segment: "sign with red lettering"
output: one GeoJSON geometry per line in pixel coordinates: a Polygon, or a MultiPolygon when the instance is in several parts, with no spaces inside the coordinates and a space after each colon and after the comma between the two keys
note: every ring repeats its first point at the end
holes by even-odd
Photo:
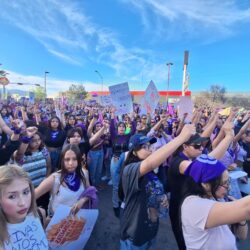
{"type": "Polygon", "coordinates": [[[57,209],[48,226],[46,230],[47,239],[52,250],[54,249],[67,250],[67,249],[82,250],[87,242],[90,236],[97,219],[98,214],[98,210],[94,209],[82,209],[74,216],[69,216],[71,208],[63,205],[60,205],[57,209]]]}

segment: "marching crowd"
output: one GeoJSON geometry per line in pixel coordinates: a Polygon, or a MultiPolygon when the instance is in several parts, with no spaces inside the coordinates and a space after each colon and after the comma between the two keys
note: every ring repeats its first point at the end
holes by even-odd
{"type": "MultiPolygon", "coordinates": [[[[196,107],[190,119],[186,113],[182,118],[174,108],[172,113],[162,106],[157,108],[153,114],[141,114],[139,106],[135,106],[133,113],[117,115],[115,108],[81,102],[70,106],[50,99],[45,102],[31,102],[3,101],[0,104],[0,249],[49,249],[45,229],[60,204],[71,206],[71,214],[75,216],[80,209],[98,209],[98,192],[103,189],[103,180],[112,186],[112,197],[113,213],[120,222],[120,250],[140,250],[153,249],[157,245],[156,238],[161,218],[169,215],[173,232],[179,249],[210,249],[226,250],[237,249],[237,241],[247,239],[248,229],[247,221],[250,217],[250,196],[233,197],[230,193],[232,186],[229,173],[241,168],[250,176],[250,112],[234,110],[228,115],[220,115],[216,108],[204,107],[196,107]],[[29,247],[15,248],[20,240],[16,232],[27,224],[31,220],[35,233],[29,247]]],[[[243,178],[239,181],[247,182],[247,178],[243,178]]]]}

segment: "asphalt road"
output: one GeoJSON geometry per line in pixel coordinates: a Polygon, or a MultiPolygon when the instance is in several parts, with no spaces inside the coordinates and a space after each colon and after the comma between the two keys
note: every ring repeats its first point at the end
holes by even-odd
{"type": "MultiPolygon", "coordinates": [[[[84,250],[119,250],[119,220],[113,215],[112,204],[111,199],[112,187],[108,186],[103,190],[99,192],[99,216],[97,222],[90,238],[84,250]]],[[[162,250],[167,249],[174,250],[178,250],[171,228],[169,217],[161,220],[158,234],[157,239],[157,243],[153,250],[162,250]]],[[[238,248],[241,250],[250,250],[250,234],[248,234],[247,240],[243,242],[240,242],[238,248]]],[[[212,250],[216,250],[216,247],[212,250]]]]}

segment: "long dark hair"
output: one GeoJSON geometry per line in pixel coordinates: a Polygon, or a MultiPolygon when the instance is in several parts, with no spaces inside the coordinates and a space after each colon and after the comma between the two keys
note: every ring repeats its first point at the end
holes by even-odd
{"type": "MultiPolygon", "coordinates": [[[[37,132],[33,135],[38,135],[40,137],[41,143],[38,149],[38,151],[42,151],[40,150],[44,149],[44,139],[41,133],[39,132],[37,132]]],[[[32,152],[30,146],[31,142],[30,142],[26,151],[25,154],[25,155],[29,156],[27,155],[32,155],[32,152]]]]}
{"type": "Polygon", "coordinates": [[[56,129],[61,130],[62,130],[62,124],[60,119],[58,118],[60,117],[55,116],[51,117],[51,118],[48,123],[49,130],[50,129],[52,129],[51,124],[51,123],[53,119],[57,119],[59,124],[58,123],[58,128],[56,129]]]}
{"type": "Polygon", "coordinates": [[[133,153],[136,152],[140,149],[141,149],[141,146],[139,146],[133,150],[130,150],[127,155],[126,157],[125,155],[125,160],[122,167],[120,174],[120,178],[119,182],[118,193],[119,198],[122,202],[124,199],[124,194],[122,184],[122,178],[123,172],[125,168],[126,167],[131,164],[134,163],[142,161],[138,156],[133,153]]]}
{"type": "Polygon", "coordinates": [[[65,168],[64,159],[66,152],[68,152],[70,150],[74,152],[76,156],[77,160],[77,167],[75,171],[77,175],[81,180],[84,186],[86,187],[86,180],[84,174],[82,170],[81,162],[82,160],[82,156],[79,148],[77,145],[73,145],[69,144],[65,146],[61,153],[60,162],[61,169],[60,171],[61,175],[60,179],[60,183],[61,185],[67,172],[65,168]]]}
{"type": "Polygon", "coordinates": [[[79,134],[82,139],[83,137],[82,129],[79,127],[75,127],[71,129],[70,129],[67,134],[67,140],[69,143],[69,139],[74,137],[74,134],[77,133],[79,134]]]}

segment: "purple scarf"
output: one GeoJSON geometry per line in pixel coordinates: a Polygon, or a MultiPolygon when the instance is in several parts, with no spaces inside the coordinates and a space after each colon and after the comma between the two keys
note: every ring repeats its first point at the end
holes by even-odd
{"type": "Polygon", "coordinates": [[[76,175],[75,171],[74,173],[70,173],[66,174],[64,178],[64,182],[65,182],[69,189],[75,192],[80,188],[80,178],[76,175]]]}

